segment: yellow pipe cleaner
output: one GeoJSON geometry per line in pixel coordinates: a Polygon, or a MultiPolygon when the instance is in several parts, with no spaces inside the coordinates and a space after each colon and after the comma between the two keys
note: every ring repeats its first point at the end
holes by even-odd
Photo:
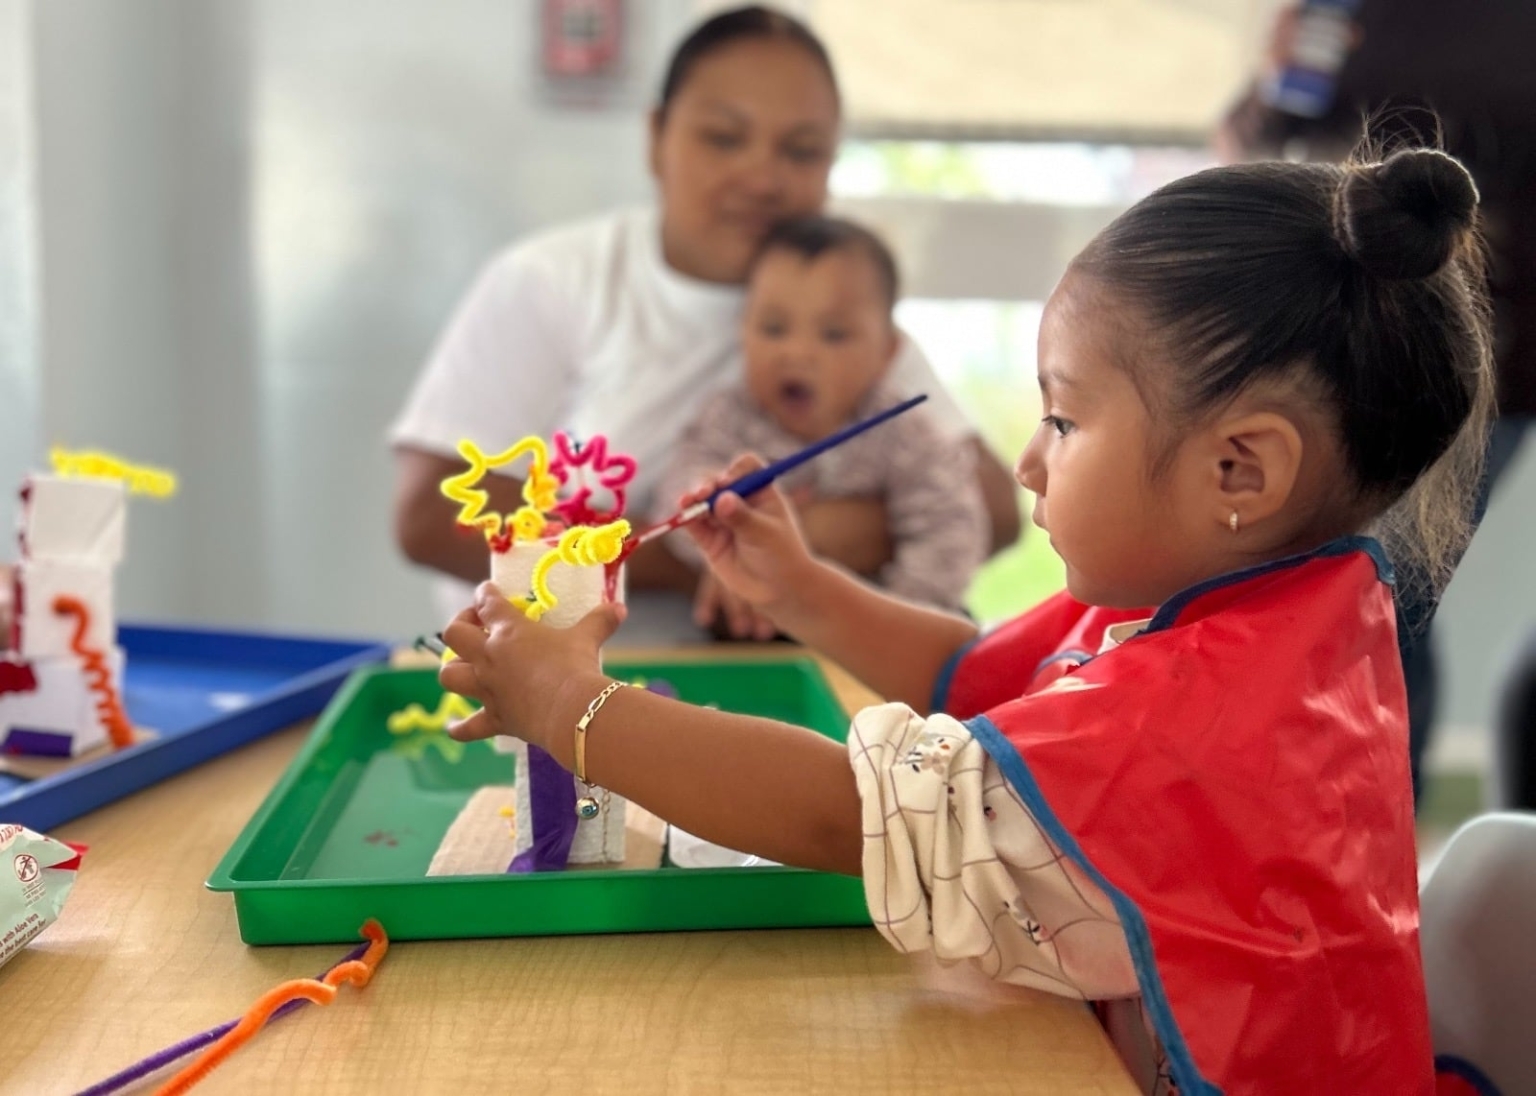
{"type": "Polygon", "coordinates": [[[631,530],[630,522],[621,519],[603,526],[578,526],[565,530],[554,547],[544,554],[534,566],[531,576],[532,597],[510,597],[508,601],[535,622],[558,603],[549,586],[548,575],[555,565],[561,561],[573,566],[605,565],[617,559],[631,530]]]}
{"type": "Polygon", "coordinates": [[[50,460],[57,474],[68,477],[122,480],[130,492],[164,498],[173,495],[177,488],[177,477],[169,471],[148,466],[136,465],[110,454],[96,451],[71,451],[55,446],[50,451],[50,460]]]}
{"type": "Polygon", "coordinates": [[[445,730],[451,722],[469,717],[476,710],[467,699],[457,694],[445,693],[435,711],[430,713],[420,703],[413,703],[389,716],[387,722],[388,731],[396,735],[404,735],[416,730],[436,732],[445,730]]]}
{"type": "Polygon", "coordinates": [[[549,469],[548,447],[541,438],[530,436],[522,439],[504,452],[488,456],[472,441],[466,439],[459,442],[458,451],[471,465],[466,471],[443,480],[440,489],[444,496],[462,505],[456,520],[459,524],[480,529],[487,539],[501,535],[504,525],[510,525],[517,539],[524,540],[538,539],[546,523],[543,513],[554,510],[559,482],[549,469]],[[489,500],[488,493],[477,486],[489,470],[509,464],[526,454],[532,457],[530,469],[521,491],[526,505],[509,517],[493,512],[483,512],[489,500]]]}
{"type": "MultiPolygon", "coordinates": [[[[445,692],[435,711],[429,712],[420,703],[413,703],[389,716],[386,724],[390,734],[401,737],[396,747],[402,755],[419,760],[429,746],[435,748],[449,763],[457,763],[464,755],[464,744],[445,733],[450,723],[467,718],[477,710],[466,697],[445,692]]],[[[442,660],[444,664],[456,657],[451,650],[446,650],[442,660]]]]}

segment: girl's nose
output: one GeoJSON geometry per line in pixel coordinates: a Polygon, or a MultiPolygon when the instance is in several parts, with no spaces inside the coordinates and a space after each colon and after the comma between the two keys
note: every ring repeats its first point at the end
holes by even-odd
{"type": "Polygon", "coordinates": [[[1046,488],[1046,477],[1042,451],[1046,427],[1043,423],[1036,431],[1016,463],[1014,474],[1016,481],[1026,489],[1039,496],[1044,496],[1046,488]]]}

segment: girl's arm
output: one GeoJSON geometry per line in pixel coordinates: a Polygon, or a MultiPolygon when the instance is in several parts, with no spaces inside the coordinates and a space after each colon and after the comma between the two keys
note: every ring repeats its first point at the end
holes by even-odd
{"type": "MultiPolygon", "coordinates": [[[[785,633],[832,659],[883,698],[905,703],[921,715],[929,712],[936,682],[947,662],[979,631],[973,622],[942,611],[912,604],[882,593],[832,565],[810,559],[786,585],[786,593],[763,608],[785,633]]],[[[715,510],[718,520],[727,526],[739,521],[735,507],[747,508],[740,500],[722,499],[715,510]]]]}
{"type": "MultiPolygon", "coordinates": [[[[586,776],[591,782],[620,794],[693,834],[717,844],[790,865],[860,875],[862,841],[860,799],[845,747],[815,732],[766,719],[736,715],[674,701],[638,688],[622,688],[610,697],[592,721],[586,735],[586,776]]],[[[574,729],[588,705],[611,681],[598,673],[570,676],[549,709],[543,745],[563,767],[574,770],[574,729]]]]}
{"type": "MultiPolygon", "coordinates": [[[[627,798],[705,840],[788,864],[855,875],[860,871],[862,833],[859,795],[844,747],[813,732],[765,719],[728,714],[673,701],[633,687],[614,692],[592,719],[586,735],[586,778],[627,798]]],[[[462,740],[509,733],[549,751],[562,766],[575,771],[575,727],[591,702],[612,682],[597,670],[599,648],[623,617],[620,607],[604,606],[570,629],[556,630],[529,621],[488,584],[482,586],[477,602],[444,631],[444,639],[458,656],[440,671],[445,688],[482,701],[484,710],[455,727],[453,736],[462,740]]]]}
{"type": "MultiPolygon", "coordinates": [[[[922,720],[894,704],[865,710],[852,722],[849,750],[811,732],[770,721],[697,708],[634,688],[614,688],[586,729],[584,776],[706,840],[792,865],[864,876],[864,891],[881,931],[903,952],[932,951],[942,963],[981,959],[1004,980],[1094,997],[1122,997],[1136,993],[1135,967],[1107,899],[1087,880],[1075,879],[1060,868],[1060,856],[964,725],[944,715],[922,720]],[[1035,922],[1016,913],[1047,907],[1057,915],[1047,938],[1035,922]],[[1055,927],[1088,926],[1058,937],[1055,927]]],[[[483,584],[474,607],[457,617],[443,634],[457,655],[439,673],[445,688],[481,700],[486,707],[451,731],[461,741],[507,732],[540,746],[574,772],[576,723],[614,683],[597,670],[600,647],[622,620],[622,606],[604,605],[570,628],[557,630],[527,620],[489,584],[483,584]]]]}

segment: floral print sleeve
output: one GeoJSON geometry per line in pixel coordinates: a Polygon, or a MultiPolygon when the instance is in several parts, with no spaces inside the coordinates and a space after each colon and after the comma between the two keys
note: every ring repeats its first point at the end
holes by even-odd
{"type": "Polygon", "coordinates": [[[863,885],[873,921],[889,942],[903,953],[931,952],[940,963],[971,962],[992,979],[1091,1001],[1144,1093],[1171,1094],[1158,1047],[1141,1022],[1138,983],[1125,936],[1109,898],[1056,849],[964,724],[942,713],[923,719],[905,705],[889,704],[863,710],[853,722],[847,742],[863,805],[863,885]]]}

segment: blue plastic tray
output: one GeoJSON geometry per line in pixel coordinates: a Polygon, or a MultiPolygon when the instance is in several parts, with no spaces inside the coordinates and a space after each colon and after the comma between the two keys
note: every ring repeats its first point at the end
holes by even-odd
{"type": "Polygon", "coordinates": [[[121,626],[118,639],[127,654],[124,702],[131,721],[158,733],[154,739],[32,782],[0,773],[0,820],[44,831],[321,711],[353,669],[387,659],[391,648],[384,644],[148,626],[121,626]]]}

